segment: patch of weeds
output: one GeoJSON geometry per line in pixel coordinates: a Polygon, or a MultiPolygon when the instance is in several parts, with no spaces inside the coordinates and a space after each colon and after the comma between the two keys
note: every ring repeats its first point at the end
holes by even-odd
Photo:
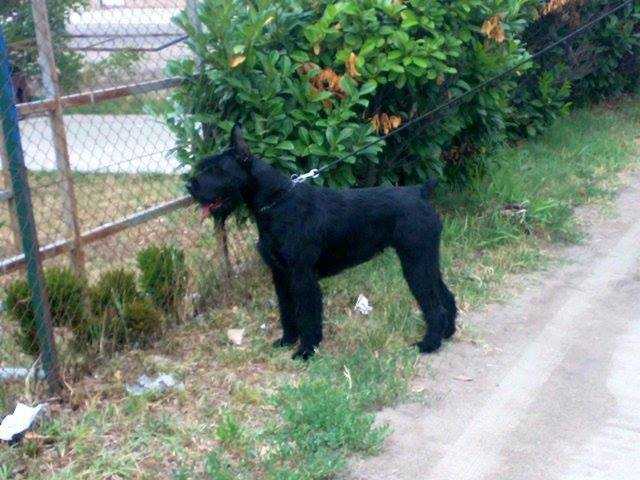
{"type": "Polygon", "coordinates": [[[13,473],[13,465],[10,463],[2,461],[0,464],[0,480],[10,480],[14,478],[13,473]]]}
{"type": "Polygon", "coordinates": [[[271,434],[276,446],[268,464],[271,478],[289,478],[322,479],[334,474],[343,467],[350,452],[376,453],[389,430],[384,426],[376,426],[374,413],[369,413],[373,407],[391,403],[407,391],[407,379],[411,376],[416,356],[415,352],[395,352],[376,355],[363,349],[352,355],[320,358],[310,364],[304,378],[296,385],[285,385],[274,398],[274,405],[281,416],[282,421],[271,434]]]}
{"type": "Polygon", "coordinates": [[[227,412],[222,417],[215,429],[215,433],[218,440],[226,449],[240,448],[244,442],[244,438],[245,436],[243,428],[234,414],[227,412]]]}
{"type": "Polygon", "coordinates": [[[238,382],[231,388],[231,398],[235,404],[246,405],[261,405],[265,399],[261,390],[248,384],[238,382]]]}
{"type": "Polygon", "coordinates": [[[205,471],[209,478],[213,480],[235,480],[238,478],[235,473],[231,462],[227,460],[225,454],[219,450],[214,450],[208,454],[205,460],[205,471]]]}
{"type": "Polygon", "coordinates": [[[339,356],[319,356],[303,368],[303,372],[299,381],[284,385],[271,397],[269,410],[278,414],[268,421],[265,428],[251,431],[241,424],[236,416],[230,413],[223,414],[215,429],[220,447],[210,453],[205,462],[205,469],[211,478],[321,479],[330,477],[344,467],[348,454],[355,451],[369,454],[377,452],[388,432],[386,426],[375,426],[375,415],[370,411],[375,407],[391,404],[407,392],[407,380],[412,374],[417,355],[411,348],[377,354],[362,348],[352,353],[339,356]]]}

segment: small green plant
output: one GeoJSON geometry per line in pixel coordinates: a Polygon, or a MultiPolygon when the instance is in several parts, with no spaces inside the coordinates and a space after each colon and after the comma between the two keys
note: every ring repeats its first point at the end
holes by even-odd
{"type": "Polygon", "coordinates": [[[159,334],[164,324],[163,314],[157,309],[149,298],[144,297],[137,287],[135,274],[125,269],[121,268],[104,272],[90,291],[92,313],[96,317],[93,321],[88,323],[87,337],[94,341],[99,339],[106,340],[115,349],[134,344],[144,346],[159,334]]]}
{"type": "Polygon", "coordinates": [[[39,348],[37,340],[37,333],[35,319],[35,314],[31,300],[31,294],[29,286],[25,280],[20,279],[11,283],[7,288],[5,301],[8,314],[20,327],[18,341],[20,347],[24,353],[35,356],[39,354],[39,348]]]}
{"type": "Polygon", "coordinates": [[[132,345],[144,347],[150,344],[154,339],[158,337],[164,325],[164,318],[162,314],[153,304],[148,298],[134,298],[121,305],[116,315],[106,318],[103,324],[103,335],[111,344],[114,349],[118,349],[128,345],[132,345]]]}
{"type": "MultiPolygon", "coordinates": [[[[86,312],[84,304],[84,298],[85,290],[82,281],[68,269],[62,268],[52,268],[44,271],[45,286],[48,294],[51,316],[54,326],[77,328],[86,322],[86,312]]],[[[31,298],[31,292],[26,280],[20,279],[10,284],[7,288],[6,300],[8,315],[20,325],[19,345],[25,353],[35,356],[39,354],[39,347],[37,339],[37,327],[34,308],[31,298]]]]}
{"type": "Polygon", "coordinates": [[[52,318],[54,325],[62,327],[62,326],[75,327],[82,324],[86,318],[85,301],[85,294],[86,292],[83,281],[68,268],[60,268],[54,267],[45,271],[45,282],[49,300],[52,318]]]}
{"type": "Polygon", "coordinates": [[[124,269],[115,269],[103,273],[95,285],[90,289],[91,304],[92,312],[96,315],[102,316],[109,309],[114,310],[126,302],[140,297],[136,282],[135,274],[124,269]]]}
{"type": "Polygon", "coordinates": [[[236,417],[232,414],[228,413],[223,416],[215,431],[219,441],[224,447],[231,448],[240,445],[243,439],[243,430],[236,417]]]}
{"type": "Polygon", "coordinates": [[[218,451],[214,451],[207,455],[205,462],[205,471],[210,479],[214,480],[232,480],[236,478],[229,463],[224,460],[224,455],[218,451]]]}
{"type": "Polygon", "coordinates": [[[188,275],[183,251],[173,246],[151,246],[138,253],[137,259],[139,268],[141,272],[140,282],[142,289],[151,299],[156,306],[166,313],[173,315],[177,317],[186,289],[188,275]]]}

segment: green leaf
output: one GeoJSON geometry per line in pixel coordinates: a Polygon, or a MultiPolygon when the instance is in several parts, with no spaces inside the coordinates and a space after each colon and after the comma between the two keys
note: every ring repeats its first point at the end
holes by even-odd
{"type": "Polygon", "coordinates": [[[292,59],[297,62],[301,63],[308,62],[310,59],[308,53],[300,50],[297,50],[290,54],[291,59],[292,59]]]}
{"type": "Polygon", "coordinates": [[[426,68],[430,65],[427,59],[422,57],[411,57],[412,63],[421,68],[426,68]]]}
{"type": "Polygon", "coordinates": [[[283,141],[277,145],[277,148],[284,150],[290,151],[295,150],[294,144],[290,141],[283,141]]]}
{"type": "Polygon", "coordinates": [[[366,95],[375,91],[377,87],[377,82],[374,80],[369,80],[362,85],[360,89],[359,94],[362,96],[366,95]]]}

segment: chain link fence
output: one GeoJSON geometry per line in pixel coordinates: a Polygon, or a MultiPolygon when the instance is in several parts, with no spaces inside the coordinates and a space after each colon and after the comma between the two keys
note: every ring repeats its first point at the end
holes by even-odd
{"type": "MultiPolygon", "coordinates": [[[[190,55],[183,32],[170,20],[180,11],[194,12],[196,0],[11,0],[0,8],[2,47],[0,51],[3,125],[0,152],[2,160],[2,187],[0,194],[0,283],[3,288],[4,311],[0,317],[0,365],[19,361],[25,352],[39,357],[54,390],[60,383],[53,336],[59,339],[59,350],[65,348],[65,330],[77,331],[79,322],[55,290],[69,273],[81,280],[83,317],[95,310],[90,290],[107,273],[122,268],[135,273],[141,251],[151,246],[170,247],[183,258],[189,280],[184,292],[192,302],[177,315],[220,300],[237,271],[255,266],[255,256],[249,247],[256,234],[248,228],[231,228],[217,233],[211,222],[201,223],[179,176],[179,163],[172,151],[175,139],[159,118],[151,112],[181,80],[166,76],[166,61],[190,55]],[[20,297],[20,286],[28,295],[20,297]]],[[[114,302],[119,312],[126,307],[114,302]]]]}

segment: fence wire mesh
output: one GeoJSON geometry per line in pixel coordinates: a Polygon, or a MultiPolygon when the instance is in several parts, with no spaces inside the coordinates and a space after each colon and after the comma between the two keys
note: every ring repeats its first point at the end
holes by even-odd
{"type": "MultiPolygon", "coordinates": [[[[74,347],[65,338],[74,334],[86,317],[96,315],[94,292],[104,276],[122,267],[140,277],[135,281],[144,283],[145,272],[138,272],[140,252],[152,245],[174,253],[159,260],[175,266],[175,254],[184,259],[189,280],[183,294],[191,299],[190,312],[200,304],[218,302],[237,272],[256,265],[251,248],[255,234],[249,227],[230,226],[224,243],[211,222],[201,223],[184,190],[178,169],[179,163],[172,151],[175,137],[152,111],[179,81],[167,77],[167,61],[188,56],[184,34],[171,20],[181,10],[195,7],[189,0],[13,0],[0,5],[0,21],[6,42],[10,77],[2,79],[13,93],[41,257],[45,271],[43,284],[47,287],[59,348],[74,347]],[[80,279],[78,299],[72,299],[75,284],[68,274],[80,279]]],[[[23,353],[38,355],[45,337],[29,337],[36,321],[24,279],[27,265],[22,244],[24,233],[15,211],[15,197],[9,172],[14,152],[7,152],[5,141],[0,141],[2,164],[2,188],[0,206],[0,269],[4,312],[0,316],[0,365],[26,362],[23,353]]],[[[117,298],[110,315],[126,317],[126,307],[117,298]]],[[[104,321],[99,335],[101,349],[105,334],[104,321]]],[[[11,107],[7,105],[0,115],[7,116],[11,107]]],[[[174,312],[180,318],[185,308],[174,312]]]]}

